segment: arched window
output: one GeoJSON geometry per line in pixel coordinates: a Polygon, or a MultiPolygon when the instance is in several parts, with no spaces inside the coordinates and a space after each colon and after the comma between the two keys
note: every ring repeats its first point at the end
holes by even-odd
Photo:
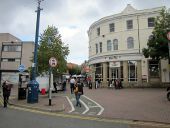
{"type": "Polygon", "coordinates": [[[129,49],[133,49],[134,47],[134,41],[133,37],[128,37],[127,40],[127,48],[129,49]]]}
{"type": "Polygon", "coordinates": [[[118,50],[118,41],[119,40],[115,39],[113,41],[113,50],[118,50]]]}

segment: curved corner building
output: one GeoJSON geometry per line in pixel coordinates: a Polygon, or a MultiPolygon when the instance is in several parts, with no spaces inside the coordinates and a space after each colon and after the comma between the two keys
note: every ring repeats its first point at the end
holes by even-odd
{"type": "Polygon", "coordinates": [[[152,85],[155,86],[159,84],[169,82],[169,69],[167,60],[161,60],[160,62],[145,58],[142,53],[142,49],[147,47],[147,40],[151,37],[154,26],[154,19],[161,13],[159,13],[163,7],[154,8],[150,9],[138,10],[134,9],[129,3],[126,8],[120,13],[102,18],[95,22],[91,25],[88,31],[89,41],[89,65],[91,69],[91,75],[94,80],[101,80],[103,85],[108,86],[108,81],[120,78],[124,86],[148,86],[152,85]]]}

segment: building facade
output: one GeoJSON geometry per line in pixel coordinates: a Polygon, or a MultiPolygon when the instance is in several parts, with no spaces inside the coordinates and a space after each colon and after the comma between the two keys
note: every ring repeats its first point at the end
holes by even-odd
{"type": "Polygon", "coordinates": [[[13,83],[18,83],[19,73],[18,69],[21,64],[25,66],[25,70],[28,71],[28,68],[31,67],[32,63],[31,60],[33,56],[34,48],[34,42],[22,41],[16,37],[8,33],[0,33],[0,80],[1,84],[4,80],[7,80],[13,83]]]}
{"type": "Polygon", "coordinates": [[[142,49],[147,47],[147,40],[151,37],[154,26],[154,20],[159,14],[163,7],[154,8],[150,9],[138,10],[134,9],[129,3],[126,8],[120,13],[102,18],[95,22],[91,25],[88,31],[89,43],[89,64],[91,71],[91,75],[94,81],[98,79],[102,81],[103,85],[107,85],[108,81],[116,79],[121,79],[124,86],[147,86],[151,85],[155,86],[159,85],[163,83],[169,83],[169,68],[167,60],[161,60],[160,62],[149,59],[144,57],[142,53],[142,49]]]}

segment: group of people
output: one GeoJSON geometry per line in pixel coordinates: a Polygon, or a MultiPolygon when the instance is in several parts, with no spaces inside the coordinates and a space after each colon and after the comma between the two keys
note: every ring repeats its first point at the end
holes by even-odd
{"type": "Polygon", "coordinates": [[[81,106],[80,99],[81,95],[83,95],[84,94],[83,89],[83,84],[84,83],[80,82],[80,79],[76,79],[76,80],[72,77],[70,80],[70,86],[71,94],[75,93],[73,94],[75,94],[76,102],[76,106],[82,107],[81,106]]]}
{"type": "Polygon", "coordinates": [[[122,89],[123,88],[122,84],[121,79],[113,79],[115,80],[110,80],[108,86],[108,87],[112,87],[114,84],[115,89],[122,89]]]}
{"type": "Polygon", "coordinates": [[[11,92],[12,84],[10,84],[6,81],[4,81],[2,85],[3,94],[4,104],[4,108],[6,108],[8,103],[9,97],[11,92]]]}

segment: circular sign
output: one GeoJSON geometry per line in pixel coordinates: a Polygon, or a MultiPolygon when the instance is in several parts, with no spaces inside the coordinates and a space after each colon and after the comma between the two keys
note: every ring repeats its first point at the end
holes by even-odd
{"type": "Polygon", "coordinates": [[[168,40],[170,40],[170,32],[168,32],[167,35],[168,40]]]}
{"type": "Polygon", "coordinates": [[[25,67],[22,63],[21,66],[20,64],[18,68],[19,72],[24,72],[25,71],[25,67]]]}
{"type": "Polygon", "coordinates": [[[55,57],[51,57],[49,60],[49,63],[51,67],[56,67],[57,63],[57,61],[55,57]]]}

